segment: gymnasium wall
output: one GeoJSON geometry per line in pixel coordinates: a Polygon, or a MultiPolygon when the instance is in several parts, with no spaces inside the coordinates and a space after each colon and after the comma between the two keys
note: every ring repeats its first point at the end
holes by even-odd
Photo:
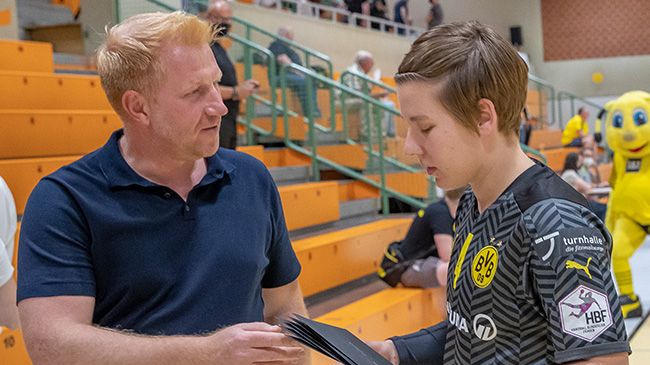
{"type": "Polygon", "coordinates": [[[14,39],[18,39],[18,28],[17,23],[16,4],[16,0],[0,0],[0,38],[14,39]]]}

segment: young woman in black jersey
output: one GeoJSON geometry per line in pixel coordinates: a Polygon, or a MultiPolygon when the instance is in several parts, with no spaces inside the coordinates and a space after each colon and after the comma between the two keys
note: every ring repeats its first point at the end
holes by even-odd
{"type": "Polygon", "coordinates": [[[424,169],[444,189],[453,189],[469,184],[471,189],[461,198],[455,220],[454,240],[447,279],[447,320],[430,328],[370,345],[394,364],[442,364],[449,365],[482,364],[627,364],[630,349],[610,268],[611,238],[600,219],[590,211],[586,199],[547,167],[530,159],[522,150],[518,142],[519,118],[526,100],[528,69],[513,47],[494,31],[475,21],[440,25],[419,36],[402,62],[395,78],[403,117],[409,124],[404,152],[417,156],[424,169]],[[579,315],[575,315],[575,306],[585,309],[579,315]],[[592,305],[584,305],[587,297],[592,305]]]}

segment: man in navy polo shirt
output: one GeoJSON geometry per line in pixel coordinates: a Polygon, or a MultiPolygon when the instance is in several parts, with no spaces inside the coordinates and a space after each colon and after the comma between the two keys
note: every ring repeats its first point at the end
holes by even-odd
{"type": "Polygon", "coordinates": [[[263,362],[278,364],[309,363],[304,349],[283,335],[277,324],[278,318],[291,312],[307,314],[297,280],[301,269],[289,241],[279,195],[268,171],[260,162],[244,154],[219,148],[220,118],[227,113],[217,84],[222,75],[209,46],[215,35],[208,23],[188,14],[177,12],[137,15],[110,29],[106,41],[98,51],[98,69],[107,97],[123,121],[125,129],[115,132],[105,146],[43,179],[32,192],[23,220],[20,249],[18,302],[26,343],[35,364],[249,364],[263,362]]]}

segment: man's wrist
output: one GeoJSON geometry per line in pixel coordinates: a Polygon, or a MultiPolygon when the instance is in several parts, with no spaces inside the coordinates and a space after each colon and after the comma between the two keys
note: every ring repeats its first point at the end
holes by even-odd
{"type": "Polygon", "coordinates": [[[239,95],[237,90],[237,86],[233,86],[232,89],[231,99],[237,101],[235,100],[239,100],[239,95]]]}

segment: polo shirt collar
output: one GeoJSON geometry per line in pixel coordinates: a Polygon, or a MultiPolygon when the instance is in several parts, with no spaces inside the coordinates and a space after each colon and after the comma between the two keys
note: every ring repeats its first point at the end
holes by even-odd
{"type": "MultiPolygon", "coordinates": [[[[113,133],[108,141],[102,148],[98,155],[102,172],[108,183],[111,188],[116,187],[138,186],[145,187],[159,187],[159,185],[146,179],[135,172],[128,164],[120,152],[119,141],[124,133],[122,128],[113,133]]],[[[230,162],[223,158],[220,148],[217,153],[211,156],[206,158],[207,171],[206,174],[198,185],[199,186],[210,184],[222,179],[225,175],[230,174],[235,170],[235,166],[230,162]]]]}

